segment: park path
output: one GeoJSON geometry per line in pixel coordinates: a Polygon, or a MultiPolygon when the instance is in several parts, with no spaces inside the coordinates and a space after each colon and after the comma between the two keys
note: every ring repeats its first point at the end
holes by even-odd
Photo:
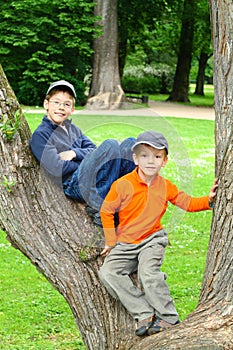
{"type": "MultiPolygon", "coordinates": [[[[196,119],[215,120],[215,113],[214,108],[204,107],[198,107],[186,105],[182,105],[177,103],[171,102],[149,101],[149,108],[131,108],[132,104],[128,104],[125,109],[111,110],[88,110],[90,109],[77,110],[73,113],[76,115],[78,114],[87,115],[107,115],[132,116],[157,116],[168,117],[187,118],[196,119]]],[[[30,113],[38,113],[44,110],[38,109],[28,109],[23,112],[30,113]]]]}
{"type": "Polygon", "coordinates": [[[169,116],[185,118],[198,119],[214,120],[215,118],[215,111],[213,107],[198,107],[186,105],[182,105],[177,103],[167,102],[151,101],[149,105],[150,105],[150,108],[160,115],[163,116],[169,116]]]}
{"type": "Polygon", "coordinates": [[[129,104],[128,108],[115,110],[92,110],[86,109],[74,112],[78,114],[97,115],[107,115],[112,114],[110,115],[131,116],[129,115],[136,116],[157,116],[170,117],[187,118],[196,119],[215,120],[215,113],[214,108],[204,107],[198,107],[186,105],[182,105],[177,103],[169,102],[149,101],[149,108],[138,108],[130,109],[131,104],[129,104]]]}

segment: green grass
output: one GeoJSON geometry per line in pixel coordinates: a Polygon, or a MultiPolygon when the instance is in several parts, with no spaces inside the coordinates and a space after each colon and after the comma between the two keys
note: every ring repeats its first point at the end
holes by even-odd
{"type": "MultiPolygon", "coordinates": [[[[12,248],[5,238],[5,234],[0,230],[0,252],[1,256],[0,273],[0,349],[5,350],[53,349],[80,350],[85,349],[76,326],[71,312],[68,306],[61,296],[30,263],[21,253],[12,248]]],[[[98,144],[105,139],[111,137],[121,140],[130,135],[135,136],[144,129],[155,129],[164,133],[170,143],[169,161],[162,174],[170,179],[187,192],[196,196],[207,194],[214,179],[214,121],[156,117],[144,117],[94,116],[79,115],[73,117],[73,121],[79,125],[84,132],[98,144]]],[[[168,277],[167,281],[182,321],[196,307],[199,295],[204,269],[209,237],[211,219],[212,213],[208,211],[197,213],[183,213],[170,205],[164,219],[164,224],[168,231],[170,244],[167,249],[163,269],[168,277]]],[[[27,119],[33,131],[41,120],[43,114],[27,114],[27,119]]]]}
{"type": "MultiPolygon", "coordinates": [[[[179,104],[184,104],[192,106],[212,107],[213,107],[214,103],[214,89],[213,85],[205,85],[204,88],[204,96],[198,96],[194,94],[195,88],[195,84],[190,84],[189,96],[190,102],[188,103],[181,103],[179,104]]],[[[158,94],[154,95],[150,95],[149,98],[150,100],[159,101],[166,101],[169,96],[168,94],[158,94]]],[[[175,102],[178,103],[180,102],[175,102]]]]}
{"type": "Polygon", "coordinates": [[[0,274],[0,326],[0,349],[5,350],[10,349],[19,350],[44,349],[48,350],[57,349],[71,350],[78,349],[85,349],[82,342],[69,307],[64,301],[63,297],[57,292],[20,252],[12,248],[9,243],[5,240],[5,234],[0,230],[0,253],[1,257],[0,274]]]}

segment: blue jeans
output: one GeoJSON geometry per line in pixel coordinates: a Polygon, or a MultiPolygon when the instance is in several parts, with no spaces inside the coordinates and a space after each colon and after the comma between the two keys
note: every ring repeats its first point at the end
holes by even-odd
{"type": "Polygon", "coordinates": [[[105,141],[95,150],[87,155],[82,161],[78,169],[74,173],[71,180],[69,182],[67,188],[64,189],[64,193],[68,196],[78,200],[78,201],[85,202],[94,209],[99,210],[105,197],[107,194],[113,182],[120,177],[132,171],[135,167],[132,157],[132,153],[131,148],[135,142],[135,138],[128,138],[120,144],[115,140],[110,139],[105,141]]]}

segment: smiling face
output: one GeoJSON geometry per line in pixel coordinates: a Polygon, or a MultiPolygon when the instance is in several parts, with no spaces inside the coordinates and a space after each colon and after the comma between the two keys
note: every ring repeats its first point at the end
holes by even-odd
{"type": "Polygon", "coordinates": [[[138,173],[140,178],[144,181],[148,183],[152,183],[151,182],[158,174],[161,168],[165,166],[168,160],[167,155],[165,149],[160,150],[145,144],[142,144],[138,146],[137,147],[134,154],[133,152],[133,158],[136,165],[138,165],[138,173]]]}
{"type": "Polygon", "coordinates": [[[74,100],[73,96],[69,94],[69,92],[58,91],[53,94],[52,94],[44,100],[44,108],[46,109],[47,113],[47,117],[54,123],[60,125],[73,113],[74,109],[74,100]]]}

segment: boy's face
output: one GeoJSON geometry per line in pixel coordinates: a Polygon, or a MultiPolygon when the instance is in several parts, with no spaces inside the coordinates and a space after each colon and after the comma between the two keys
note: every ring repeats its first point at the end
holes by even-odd
{"type": "Polygon", "coordinates": [[[49,100],[45,99],[44,104],[44,108],[46,109],[47,113],[47,117],[54,123],[59,125],[63,123],[72,113],[74,110],[74,98],[67,92],[58,91],[49,98],[49,100]]]}
{"type": "Polygon", "coordinates": [[[156,149],[148,145],[143,145],[143,144],[138,147],[137,151],[133,154],[133,158],[136,165],[138,165],[139,169],[139,175],[144,181],[145,177],[147,178],[154,178],[159,172],[161,168],[165,166],[168,160],[167,155],[165,150],[163,148],[162,150],[156,149]]]}

